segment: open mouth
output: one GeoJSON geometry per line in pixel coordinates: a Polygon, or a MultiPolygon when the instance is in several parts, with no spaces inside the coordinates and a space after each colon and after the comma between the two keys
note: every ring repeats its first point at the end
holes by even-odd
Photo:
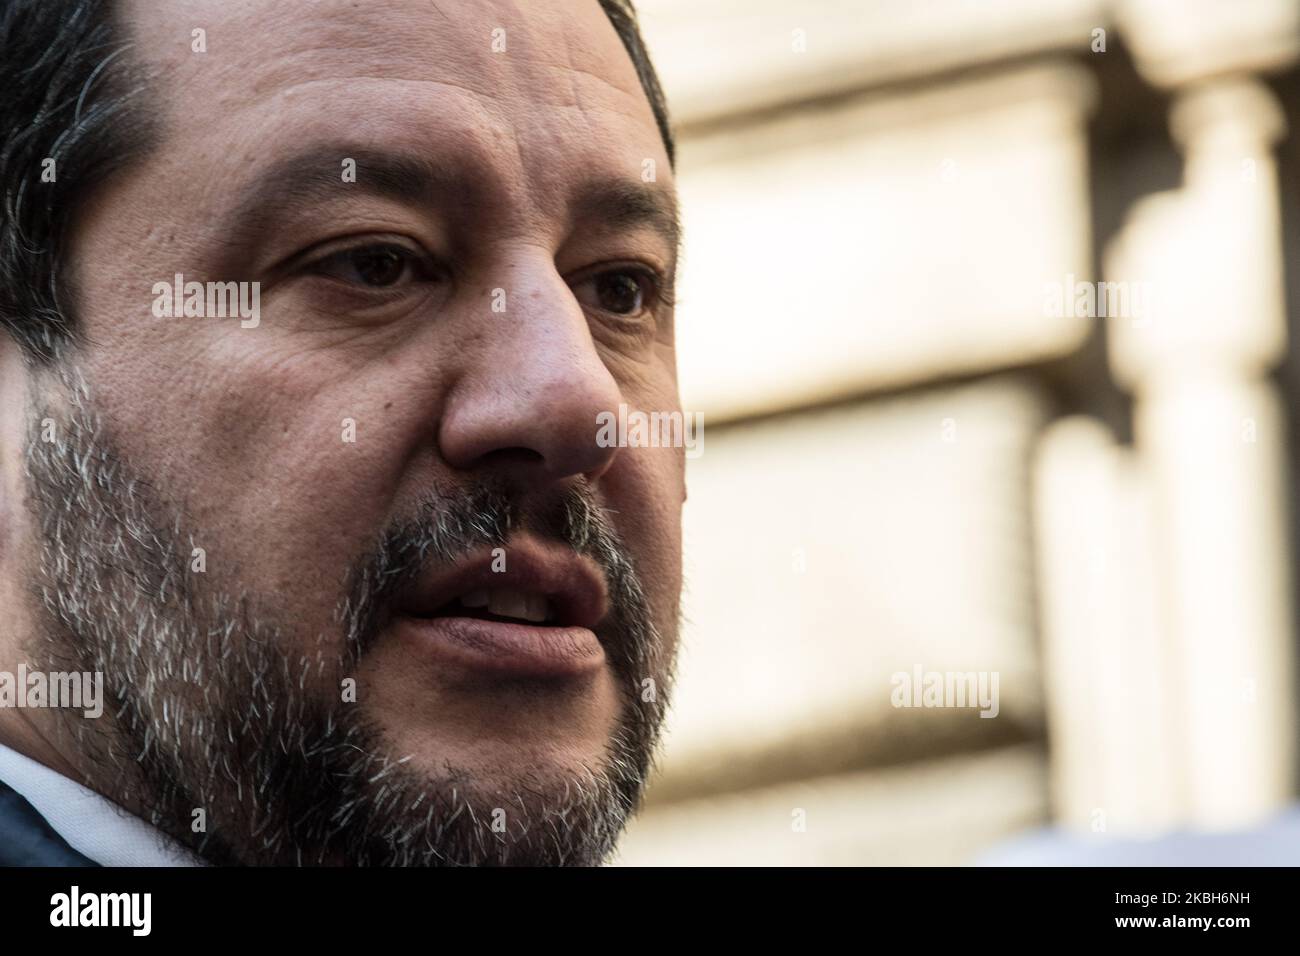
{"type": "Polygon", "coordinates": [[[526,626],[595,628],[609,610],[608,597],[603,576],[595,564],[571,551],[525,539],[513,540],[507,550],[508,566],[497,570],[489,553],[483,552],[461,562],[454,569],[418,578],[398,596],[396,606],[400,615],[421,620],[446,618],[469,619],[526,626]]]}
{"type": "Polygon", "coordinates": [[[477,588],[463,594],[435,610],[429,617],[462,617],[507,623],[562,626],[556,604],[546,594],[509,588],[477,588]]]}
{"type": "Polygon", "coordinates": [[[486,550],[458,563],[456,567],[416,578],[399,596],[395,604],[397,629],[417,653],[433,655],[448,672],[467,671],[499,677],[590,680],[606,666],[605,650],[598,632],[611,607],[603,575],[594,563],[572,551],[525,538],[513,538],[507,550],[508,568],[494,569],[491,555],[486,550]]]}

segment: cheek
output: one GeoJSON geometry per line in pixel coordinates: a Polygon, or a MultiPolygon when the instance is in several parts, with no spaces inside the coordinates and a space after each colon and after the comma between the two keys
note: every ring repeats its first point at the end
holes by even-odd
{"type": "MultiPolygon", "coordinates": [[[[638,571],[666,637],[674,632],[682,582],[682,508],[685,496],[685,448],[653,447],[623,448],[612,467],[601,479],[602,490],[617,511],[616,527],[635,556],[638,571]]],[[[677,391],[671,349],[662,350],[651,373],[631,379],[635,384],[624,389],[630,406],[652,412],[681,412],[680,398],[677,391]]]]}
{"type": "Polygon", "coordinates": [[[230,589],[244,586],[303,616],[303,623],[319,626],[336,605],[347,571],[388,519],[414,427],[408,411],[386,398],[382,376],[343,372],[322,354],[318,361],[254,362],[227,355],[220,361],[191,356],[187,374],[145,374],[119,367],[88,368],[93,393],[129,469],[148,480],[171,506],[184,511],[185,522],[207,554],[209,584],[230,589]]]}
{"type": "Polygon", "coordinates": [[[606,473],[601,482],[605,496],[618,514],[614,516],[615,526],[633,555],[640,577],[662,626],[675,619],[681,587],[681,524],[684,456],[681,449],[665,448],[622,449],[613,467],[606,473]]]}

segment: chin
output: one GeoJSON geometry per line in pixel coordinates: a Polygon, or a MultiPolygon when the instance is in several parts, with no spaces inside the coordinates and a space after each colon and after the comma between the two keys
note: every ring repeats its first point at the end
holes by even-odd
{"type": "Polygon", "coordinates": [[[605,668],[596,673],[572,680],[441,680],[419,689],[409,687],[409,681],[396,679],[380,683],[389,690],[364,704],[368,724],[378,730],[389,755],[434,778],[445,777],[449,767],[489,790],[512,789],[525,781],[539,782],[542,778],[562,780],[604,768],[624,710],[612,672],[605,668]]]}

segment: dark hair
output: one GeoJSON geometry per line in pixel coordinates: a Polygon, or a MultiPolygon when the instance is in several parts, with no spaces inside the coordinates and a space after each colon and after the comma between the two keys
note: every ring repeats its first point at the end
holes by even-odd
{"type": "Polygon", "coordinates": [[[632,0],[600,0],[601,6],[617,32],[635,68],[641,84],[653,111],[670,164],[675,165],[675,143],[669,119],[666,101],[658,80],[657,75],[642,38],[632,0]]]}
{"type": "Polygon", "coordinates": [[[0,234],[0,322],[33,359],[49,362],[72,332],[68,290],[58,281],[74,209],[115,169],[127,163],[151,142],[150,126],[144,114],[134,109],[122,44],[113,42],[109,0],[0,0],[0,234]],[[42,178],[52,161],[53,182],[42,178]]]}
{"type": "MultiPolygon", "coordinates": [[[[76,291],[69,288],[62,264],[76,212],[97,185],[151,147],[158,130],[144,104],[144,85],[129,60],[129,45],[118,39],[112,0],[0,0],[0,324],[19,344],[30,361],[50,363],[75,332],[72,311],[76,291]],[[52,161],[53,182],[42,178],[52,161]]],[[[655,116],[671,164],[675,162],[675,149],[664,97],[642,39],[631,0],[599,0],[632,61],[655,116]]]]}

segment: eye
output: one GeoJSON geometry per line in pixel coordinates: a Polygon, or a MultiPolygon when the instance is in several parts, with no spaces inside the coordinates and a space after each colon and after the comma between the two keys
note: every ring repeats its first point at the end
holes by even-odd
{"type": "Polygon", "coordinates": [[[391,244],[374,244],[338,251],[316,261],[310,271],[342,282],[374,288],[390,288],[414,281],[432,281],[438,278],[436,271],[428,262],[407,248],[391,244]]]}
{"type": "Polygon", "coordinates": [[[574,288],[575,295],[583,304],[612,314],[626,316],[638,316],[653,304],[656,298],[657,282],[654,276],[642,269],[622,268],[603,272],[577,283],[574,288]]]}

